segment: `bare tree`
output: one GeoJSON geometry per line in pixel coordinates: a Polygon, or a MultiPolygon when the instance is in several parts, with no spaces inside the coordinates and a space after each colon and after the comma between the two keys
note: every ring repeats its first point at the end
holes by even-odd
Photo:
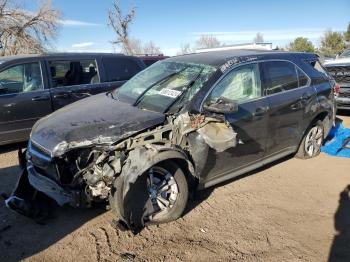
{"type": "Polygon", "coordinates": [[[124,52],[124,53],[132,55],[141,54],[143,53],[143,49],[141,40],[135,38],[131,38],[127,41],[129,41],[128,46],[129,44],[128,50],[129,48],[129,53],[124,52]]]}
{"type": "Polygon", "coordinates": [[[1,44],[0,55],[8,55],[38,53],[42,53],[46,51],[46,47],[50,45],[50,41],[56,37],[59,23],[60,15],[59,11],[53,9],[50,0],[41,2],[38,10],[34,12],[30,12],[22,8],[18,0],[0,0],[0,34],[1,44]]]}
{"type": "Polygon", "coordinates": [[[149,41],[149,42],[144,44],[143,47],[143,53],[146,54],[153,55],[157,55],[162,53],[160,47],[156,46],[154,42],[153,41],[149,41]]]}
{"type": "Polygon", "coordinates": [[[189,43],[185,43],[187,44],[181,44],[181,46],[179,52],[177,52],[177,55],[182,55],[192,53],[195,51],[194,48],[193,49],[189,43]]]}
{"type": "Polygon", "coordinates": [[[202,34],[196,42],[196,46],[198,49],[201,48],[213,48],[221,46],[219,41],[216,37],[212,35],[204,34],[203,36],[202,34]]]}
{"type": "Polygon", "coordinates": [[[253,38],[254,43],[263,43],[264,41],[263,34],[259,32],[258,32],[254,38],[254,40],[253,38]]]}
{"type": "Polygon", "coordinates": [[[118,0],[114,0],[113,5],[113,6],[108,12],[108,25],[112,27],[112,28],[116,34],[116,38],[112,43],[117,45],[121,45],[123,52],[130,55],[134,54],[132,47],[131,39],[129,39],[130,28],[130,24],[134,21],[135,15],[136,7],[132,7],[127,14],[127,15],[124,16],[120,7],[119,8],[119,4],[118,0]]]}

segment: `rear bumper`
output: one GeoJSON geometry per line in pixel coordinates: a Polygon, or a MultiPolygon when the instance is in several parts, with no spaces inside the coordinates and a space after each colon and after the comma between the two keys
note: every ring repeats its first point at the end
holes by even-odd
{"type": "Polygon", "coordinates": [[[337,109],[350,109],[350,83],[340,83],[340,89],[339,96],[336,97],[337,109]]]}
{"type": "Polygon", "coordinates": [[[346,97],[337,97],[336,99],[337,109],[350,109],[350,98],[346,97]]]}

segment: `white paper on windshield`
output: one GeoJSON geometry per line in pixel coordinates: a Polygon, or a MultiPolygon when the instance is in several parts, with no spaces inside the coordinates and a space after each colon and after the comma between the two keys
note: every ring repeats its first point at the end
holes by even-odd
{"type": "Polygon", "coordinates": [[[170,89],[168,88],[164,88],[160,90],[159,93],[161,95],[169,97],[174,98],[178,97],[181,93],[181,91],[170,89]]]}

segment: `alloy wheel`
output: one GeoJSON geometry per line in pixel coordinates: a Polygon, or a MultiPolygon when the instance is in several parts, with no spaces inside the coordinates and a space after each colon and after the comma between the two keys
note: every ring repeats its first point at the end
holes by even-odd
{"type": "Polygon", "coordinates": [[[315,126],[311,128],[306,136],[305,143],[305,151],[308,156],[311,157],[315,156],[319,151],[321,147],[323,139],[323,130],[321,126],[315,126]]]}
{"type": "Polygon", "coordinates": [[[168,212],[174,205],[176,201],[179,194],[178,186],[173,175],[169,171],[164,168],[156,166],[149,169],[148,174],[148,190],[152,205],[153,211],[149,216],[149,220],[155,219],[157,217],[163,215],[168,212]]]}

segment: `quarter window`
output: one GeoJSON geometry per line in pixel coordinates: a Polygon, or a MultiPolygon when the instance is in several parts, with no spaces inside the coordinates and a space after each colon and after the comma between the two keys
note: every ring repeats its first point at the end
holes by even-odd
{"type": "Polygon", "coordinates": [[[107,76],[107,80],[108,82],[117,81],[123,81],[128,80],[140,71],[142,70],[139,64],[133,59],[120,56],[122,57],[106,57],[102,59],[104,64],[107,76]]]}
{"type": "Polygon", "coordinates": [[[85,84],[92,84],[99,83],[100,81],[96,63],[94,60],[81,60],[79,61],[50,61],[49,64],[51,74],[52,84],[53,87],[70,86],[85,84]]]}
{"type": "Polygon", "coordinates": [[[328,76],[327,72],[323,66],[322,66],[318,60],[313,60],[309,61],[305,61],[308,63],[316,70],[323,75],[323,76],[328,78],[328,76]]]}
{"type": "Polygon", "coordinates": [[[259,68],[258,64],[254,63],[255,64],[250,64],[241,66],[233,70],[226,75],[217,85],[210,94],[206,102],[209,105],[217,102],[221,98],[223,98],[239,102],[242,102],[256,98],[261,97],[261,84],[259,68]]]}
{"type": "Polygon", "coordinates": [[[265,73],[268,80],[267,83],[266,94],[268,95],[277,93],[297,88],[299,86],[297,73],[295,65],[289,62],[281,61],[274,61],[270,62],[264,62],[265,73]]]}
{"type": "Polygon", "coordinates": [[[28,63],[14,66],[4,70],[0,74],[0,94],[7,94],[28,92],[35,91],[43,89],[42,77],[40,65],[39,63],[28,63]]]}
{"type": "Polygon", "coordinates": [[[298,79],[299,83],[299,87],[306,86],[308,84],[309,78],[307,76],[301,69],[297,68],[298,79]]]}

